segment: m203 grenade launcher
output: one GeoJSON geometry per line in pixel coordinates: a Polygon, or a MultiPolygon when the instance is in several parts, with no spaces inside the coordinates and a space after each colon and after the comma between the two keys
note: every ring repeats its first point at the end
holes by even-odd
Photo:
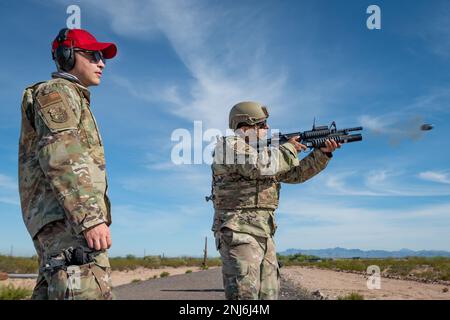
{"type": "Polygon", "coordinates": [[[359,133],[355,134],[350,134],[350,132],[360,131],[363,130],[363,127],[346,128],[338,130],[336,127],[336,123],[333,121],[330,126],[316,126],[314,122],[312,130],[284,134],[282,133],[277,134],[271,138],[267,139],[267,144],[270,145],[276,142],[281,145],[286,142],[293,137],[299,136],[298,141],[303,144],[310,149],[314,148],[318,148],[325,147],[325,140],[333,140],[339,143],[347,143],[361,141],[363,136],[359,133]]]}

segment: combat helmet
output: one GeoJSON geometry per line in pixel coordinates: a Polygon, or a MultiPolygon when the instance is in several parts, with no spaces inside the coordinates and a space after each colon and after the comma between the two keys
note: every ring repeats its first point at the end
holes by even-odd
{"type": "Polygon", "coordinates": [[[261,104],[257,102],[245,101],[246,102],[241,102],[233,106],[230,112],[229,117],[229,128],[235,130],[237,129],[239,124],[244,123],[251,126],[256,124],[265,120],[269,117],[269,114],[266,107],[261,104]]]}

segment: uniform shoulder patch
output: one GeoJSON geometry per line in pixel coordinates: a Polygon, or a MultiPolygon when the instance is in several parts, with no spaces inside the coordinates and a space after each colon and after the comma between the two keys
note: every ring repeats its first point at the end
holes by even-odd
{"type": "Polygon", "coordinates": [[[72,129],[77,129],[78,125],[78,122],[75,115],[73,111],[69,105],[65,96],[57,91],[53,91],[46,94],[37,97],[36,99],[38,103],[37,106],[37,111],[50,131],[55,132],[67,130],[72,129]]]}
{"type": "Polygon", "coordinates": [[[229,141],[231,148],[238,154],[253,154],[256,150],[253,148],[242,139],[240,138],[236,138],[230,141],[229,141]]]}

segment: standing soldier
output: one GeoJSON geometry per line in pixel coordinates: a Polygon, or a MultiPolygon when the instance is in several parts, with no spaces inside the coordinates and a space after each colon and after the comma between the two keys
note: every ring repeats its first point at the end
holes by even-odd
{"type": "Polygon", "coordinates": [[[335,149],[342,146],[333,141],[326,141],[326,147],[316,149],[299,162],[297,155],[302,150],[306,150],[306,146],[299,143],[296,136],[279,147],[265,147],[259,152],[250,141],[266,138],[268,127],[267,120],[269,116],[267,108],[256,102],[240,102],[231,109],[229,117],[229,127],[235,131],[235,135],[219,139],[215,149],[212,167],[212,198],[215,210],[214,221],[212,229],[216,238],[216,245],[221,255],[224,287],[226,299],[277,299],[279,292],[279,269],[273,237],[276,229],[274,212],[278,205],[280,187],[280,183],[301,183],[311,178],[326,167],[335,149]]]}
{"type": "Polygon", "coordinates": [[[25,89],[22,102],[22,121],[19,145],[19,186],[23,219],[28,231],[32,237],[39,259],[39,274],[32,299],[112,299],[109,259],[106,250],[112,245],[109,226],[111,222],[110,205],[107,194],[107,184],[103,144],[90,105],[90,93],[87,87],[99,85],[106,59],[114,58],[117,51],[116,44],[98,42],[90,33],[81,29],[62,29],[52,44],[52,55],[58,70],[52,74],[52,79],[44,82],[37,83],[25,89]]]}

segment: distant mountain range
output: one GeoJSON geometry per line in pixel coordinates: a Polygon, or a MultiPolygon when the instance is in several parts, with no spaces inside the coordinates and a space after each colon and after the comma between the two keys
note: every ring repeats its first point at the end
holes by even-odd
{"type": "Polygon", "coordinates": [[[365,258],[389,258],[387,257],[400,258],[409,256],[426,257],[435,257],[437,256],[450,257],[450,252],[446,251],[431,250],[427,250],[415,251],[407,249],[402,249],[398,251],[372,250],[365,251],[358,249],[349,249],[337,247],[336,248],[320,249],[288,249],[278,254],[285,255],[291,255],[296,254],[311,255],[316,256],[322,258],[352,258],[356,257],[365,258]]]}

